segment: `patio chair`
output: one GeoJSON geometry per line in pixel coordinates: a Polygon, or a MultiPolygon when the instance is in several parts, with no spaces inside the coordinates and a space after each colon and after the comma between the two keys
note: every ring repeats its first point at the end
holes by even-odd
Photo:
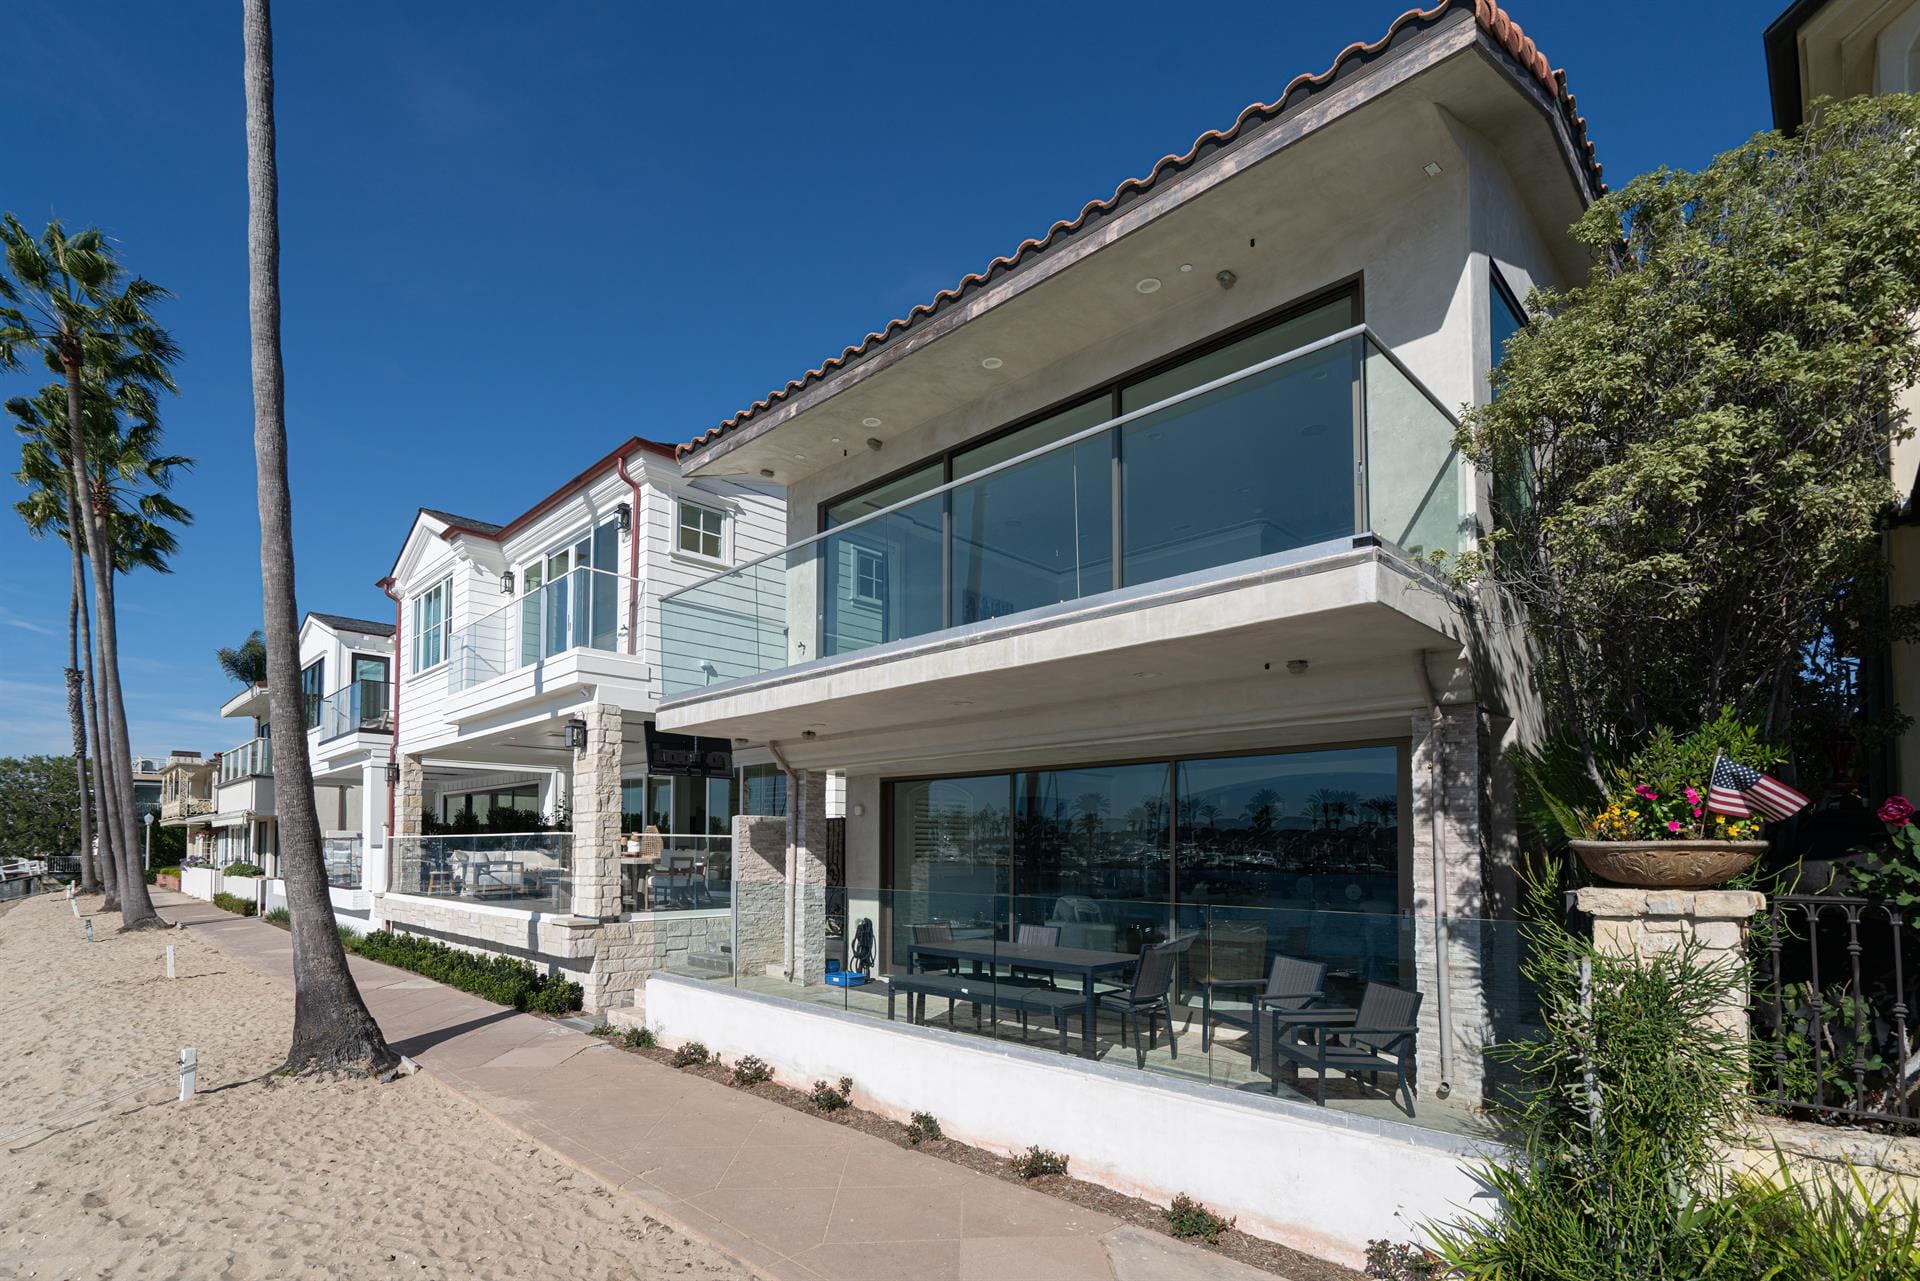
{"type": "MultiPolygon", "coordinates": [[[[946,944],[955,941],[951,923],[936,922],[911,925],[912,939],[915,944],[946,944]]],[[[917,961],[919,973],[957,973],[961,962],[956,958],[920,956],[917,961]]],[[[953,1002],[950,1000],[948,1012],[949,1028],[953,1026],[953,1002]]]]}
{"type": "MultiPolygon", "coordinates": [[[[1060,946],[1061,931],[1059,926],[1033,923],[1021,923],[1016,926],[1014,938],[1015,944],[1051,947],[1060,946]]],[[[1014,982],[1038,986],[1055,987],[1055,979],[1052,971],[1014,965],[1009,967],[1009,977],[1014,982]]]]}
{"type": "Polygon", "coordinates": [[[1128,1030],[1131,1024],[1138,1066],[1144,1068],[1146,1053],[1157,1046],[1157,1028],[1160,1017],[1164,1015],[1167,1020],[1171,1056],[1177,1060],[1177,1043],[1171,1009],[1171,994],[1180,957],[1191,947],[1195,936],[1187,935],[1164,943],[1144,945],[1135,967],[1133,983],[1122,991],[1102,993],[1099,998],[1099,1008],[1117,1013],[1121,1022],[1121,1044],[1126,1045],[1128,1030]],[[1142,1043],[1139,1024],[1144,1018],[1148,1038],[1142,1043]]]}
{"type": "Polygon", "coordinates": [[[1253,997],[1253,1034],[1250,1039],[1251,1068],[1257,1070],[1260,1063],[1260,1046],[1263,1038],[1272,1036],[1272,1023],[1277,1018],[1284,1021],[1291,1014],[1316,1006],[1324,997],[1324,986],[1328,968],[1326,963],[1284,956],[1274,957],[1264,990],[1253,997]]]}
{"type": "MultiPolygon", "coordinates": [[[[1251,996],[1259,989],[1267,945],[1267,928],[1263,922],[1230,922],[1209,924],[1197,939],[1190,964],[1190,978],[1202,991],[1202,1051],[1210,1050],[1212,1025],[1216,1017],[1223,1022],[1239,1025],[1241,1021],[1237,1015],[1222,1013],[1216,1016],[1213,1005],[1216,991],[1239,992],[1251,996]]],[[[1252,1016],[1250,1011],[1245,1026],[1252,1028],[1252,1016]]]]}
{"type": "Polygon", "coordinates": [[[1421,992],[1368,982],[1359,1008],[1307,1008],[1275,1013],[1272,1022],[1274,1069],[1270,1078],[1270,1091],[1278,1095],[1280,1061],[1284,1058],[1318,1073],[1316,1101],[1324,1107],[1327,1071],[1338,1070],[1351,1079],[1363,1076],[1377,1089],[1380,1073],[1392,1073],[1409,1118],[1415,1114],[1410,1079],[1417,1029],[1417,1015],[1424,996],[1421,992]],[[1308,1040],[1297,1039],[1304,1032],[1308,1040]]]}

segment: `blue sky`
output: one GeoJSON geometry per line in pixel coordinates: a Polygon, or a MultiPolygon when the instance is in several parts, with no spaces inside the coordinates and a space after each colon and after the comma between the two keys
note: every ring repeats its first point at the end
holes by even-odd
{"type": "MultiPolygon", "coordinates": [[[[1377,38],[1404,3],[1153,5],[1000,5],[838,6],[372,3],[281,4],[276,17],[287,395],[301,608],[388,618],[392,607],[375,588],[420,504],[505,521],[628,434],[684,441],[1121,183],[1357,41],[1377,38]]],[[[231,690],[211,656],[260,624],[246,312],[244,147],[238,4],[15,0],[8,20],[8,115],[0,204],[35,226],[51,215],[109,230],[132,267],[177,293],[163,313],[183,351],[179,397],[165,407],[170,447],[200,460],[175,493],[196,514],[170,575],[123,579],[121,644],[136,752],[225,749],[245,735],[214,712],[231,690]]],[[[1619,0],[1604,6],[1513,0],[1507,8],[1568,78],[1612,182],[1661,164],[1694,167],[1769,124],[1760,33],[1785,0],[1619,0]]],[[[62,546],[34,543],[10,513],[0,523],[0,754],[68,749],[62,692],[68,569],[62,546]]],[[[0,395],[31,391],[41,378],[0,373],[0,395]]]]}

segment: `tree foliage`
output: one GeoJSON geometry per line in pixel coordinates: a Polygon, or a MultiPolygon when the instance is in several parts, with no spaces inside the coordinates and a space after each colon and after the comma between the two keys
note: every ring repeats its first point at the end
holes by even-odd
{"type": "Polygon", "coordinates": [[[1696,726],[1727,705],[1787,740],[1807,653],[1836,636],[1851,650],[1917,632],[1914,606],[1887,607],[1880,530],[1897,497],[1886,461],[1892,444],[1912,430],[1898,413],[1898,394],[1920,374],[1914,317],[1920,305],[1920,99],[1892,95],[1826,106],[1797,137],[1765,132],[1696,173],[1660,169],[1595,203],[1572,232],[1597,258],[1584,285],[1531,298],[1536,323],[1510,340],[1494,375],[1495,399],[1466,414],[1457,445],[1495,478],[1496,526],[1456,568],[1461,581],[1489,585],[1523,608],[1547,705],[1591,760],[1661,725],[1696,726]]]}
{"type": "Polygon", "coordinates": [[[78,847],[80,799],[73,760],[66,756],[38,755],[0,758],[0,859],[70,856],[78,847]]]}
{"type": "Polygon", "coordinates": [[[216,659],[222,671],[237,682],[249,686],[267,681],[267,658],[261,630],[255,629],[240,646],[232,648],[224,647],[216,651],[216,659]]]}

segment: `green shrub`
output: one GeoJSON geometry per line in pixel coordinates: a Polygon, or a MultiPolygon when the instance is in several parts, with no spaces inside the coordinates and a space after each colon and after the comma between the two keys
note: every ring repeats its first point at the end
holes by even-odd
{"type": "Polygon", "coordinates": [[[1168,1223],[1171,1234],[1178,1238],[1198,1238],[1211,1243],[1217,1241],[1220,1235],[1233,1227],[1234,1221],[1222,1218],[1185,1193],[1177,1195],[1169,1207],[1162,1212],[1168,1223]]]}
{"type": "Polygon", "coordinates": [[[1383,1281],[1425,1281],[1438,1275],[1439,1264],[1427,1251],[1418,1246],[1381,1239],[1369,1240],[1365,1258],[1365,1276],[1383,1281]]]}
{"type": "Polygon", "coordinates": [[[1029,1180],[1049,1176],[1061,1176],[1067,1174],[1069,1161],[1066,1156],[1035,1145],[1030,1147],[1026,1152],[1012,1159],[1014,1170],[1022,1179],[1029,1180]]]}
{"type": "Polygon", "coordinates": [[[564,978],[543,976],[530,964],[511,957],[470,953],[433,940],[387,931],[372,931],[359,935],[341,926],[340,935],[344,948],[368,959],[414,972],[502,1005],[535,1012],[566,1013],[579,1008],[583,992],[580,985],[564,978]]]}
{"type": "Polygon", "coordinates": [[[610,1038],[616,1034],[612,1024],[596,1024],[587,1031],[590,1036],[602,1038],[610,1038]]]}
{"type": "Polygon", "coordinates": [[[222,892],[216,892],[212,900],[214,905],[228,912],[244,916],[252,916],[257,908],[254,900],[222,892]]]}
{"type": "Polygon", "coordinates": [[[732,1076],[735,1084],[743,1087],[771,1081],[774,1075],[772,1068],[764,1060],[752,1055],[747,1055],[738,1060],[733,1069],[732,1076]]]}
{"type": "Polygon", "coordinates": [[[290,926],[290,911],[285,907],[275,907],[264,913],[262,919],[273,924],[283,926],[290,926]]]}
{"type": "Polygon", "coordinates": [[[825,1080],[817,1080],[808,1094],[808,1101],[821,1112],[830,1113],[849,1106],[853,1083],[851,1077],[842,1076],[837,1085],[829,1085],[825,1080]]]}
{"type": "Polygon", "coordinates": [[[1713,1235],[1727,1242],[1722,1251],[1729,1260],[1728,1276],[1832,1278],[1836,1281],[1863,1281],[1920,1276],[1920,1205],[1909,1195],[1890,1190],[1875,1193],[1850,1165],[1845,1175],[1796,1181],[1783,1157],[1778,1183],[1743,1177],[1713,1208],[1713,1235]]]}
{"type": "Polygon", "coordinates": [[[690,1041],[676,1048],[670,1056],[670,1065],[676,1068],[707,1065],[713,1057],[702,1042],[690,1041]]]}
{"type": "Polygon", "coordinates": [[[643,1026],[628,1029],[624,1035],[624,1043],[631,1048],[655,1048],[657,1041],[655,1036],[651,1029],[643,1026]]]}
{"type": "Polygon", "coordinates": [[[148,870],[145,877],[147,884],[152,885],[157,884],[157,878],[164,875],[173,877],[177,879],[180,873],[180,868],[176,865],[166,865],[162,866],[156,866],[148,870]]]}
{"type": "Polygon", "coordinates": [[[906,1131],[906,1136],[909,1143],[916,1146],[924,1142],[944,1139],[944,1135],[939,1122],[933,1114],[921,1111],[911,1113],[910,1122],[906,1131]]]}
{"type": "Polygon", "coordinates": [[[240,877],[257,877],[263,875],[263,869],[257,865],[245,862],[237,862],[228,865],[221,869],[224,875],[240,877]]]}

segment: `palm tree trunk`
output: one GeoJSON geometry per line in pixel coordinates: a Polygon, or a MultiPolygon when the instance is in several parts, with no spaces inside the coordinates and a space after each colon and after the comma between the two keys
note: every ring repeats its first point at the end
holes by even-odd
{"type": "Polygon", "coordinates": [[[77,784],[78,814],[78,853],[80,891],[87,894],[98,893],[99,887],[93,857],[91,801],[86,758],[87,733],[84,706],[84,686],[78,663],[78,617],[81,603],[82,579],[79,551],[76,544],[72,549],[74,565],[69,614],[69,663],[64,673],[77,784]]]}
{"type": "Polygon", "coordinates": [[[276,808],[280,834],[280,869],[286,885],[292,938],[296,1005],[288,1069],[387,1072],[398,1062],[357,990],[340,943],[326,882],[302,712],[280,332],[279,263],[271,24],[268,0],[243,0],[248,186],[249,299],[264,619],[271,721],[283,729],[275,741],[276,808]]]}
{"type": "Polygon", "coordinates": [[[117,631],[113,595],[114,559],[100,516],[93,503],[83,421],[81,373],[83,354],[79,336],[63,329],[58,349],[67,389],[70,459],[92,575],[98,636],[99,668],[97,687],[101,693],[104,737],[95,739],[101,772],[111,780],[110,820],[118,862],[122,930],[158,928],[165,924],[153,909],[138,860],[130,746],[117,658],[117,631]]]}
{"type": "Polygon", "coordinates": [[[92,766],[96,843],[94,854],[104,897],[103,912],[118,912],[120,907],[115,847],[108,816],[112,808],[110,782],[107,771],[102,769],[98,757],[102,740],[99,731],[98,693],[86,596],[83,590],[80,595],[79,617],[87,731],[94,746],[95,756],[92,766]]]}

